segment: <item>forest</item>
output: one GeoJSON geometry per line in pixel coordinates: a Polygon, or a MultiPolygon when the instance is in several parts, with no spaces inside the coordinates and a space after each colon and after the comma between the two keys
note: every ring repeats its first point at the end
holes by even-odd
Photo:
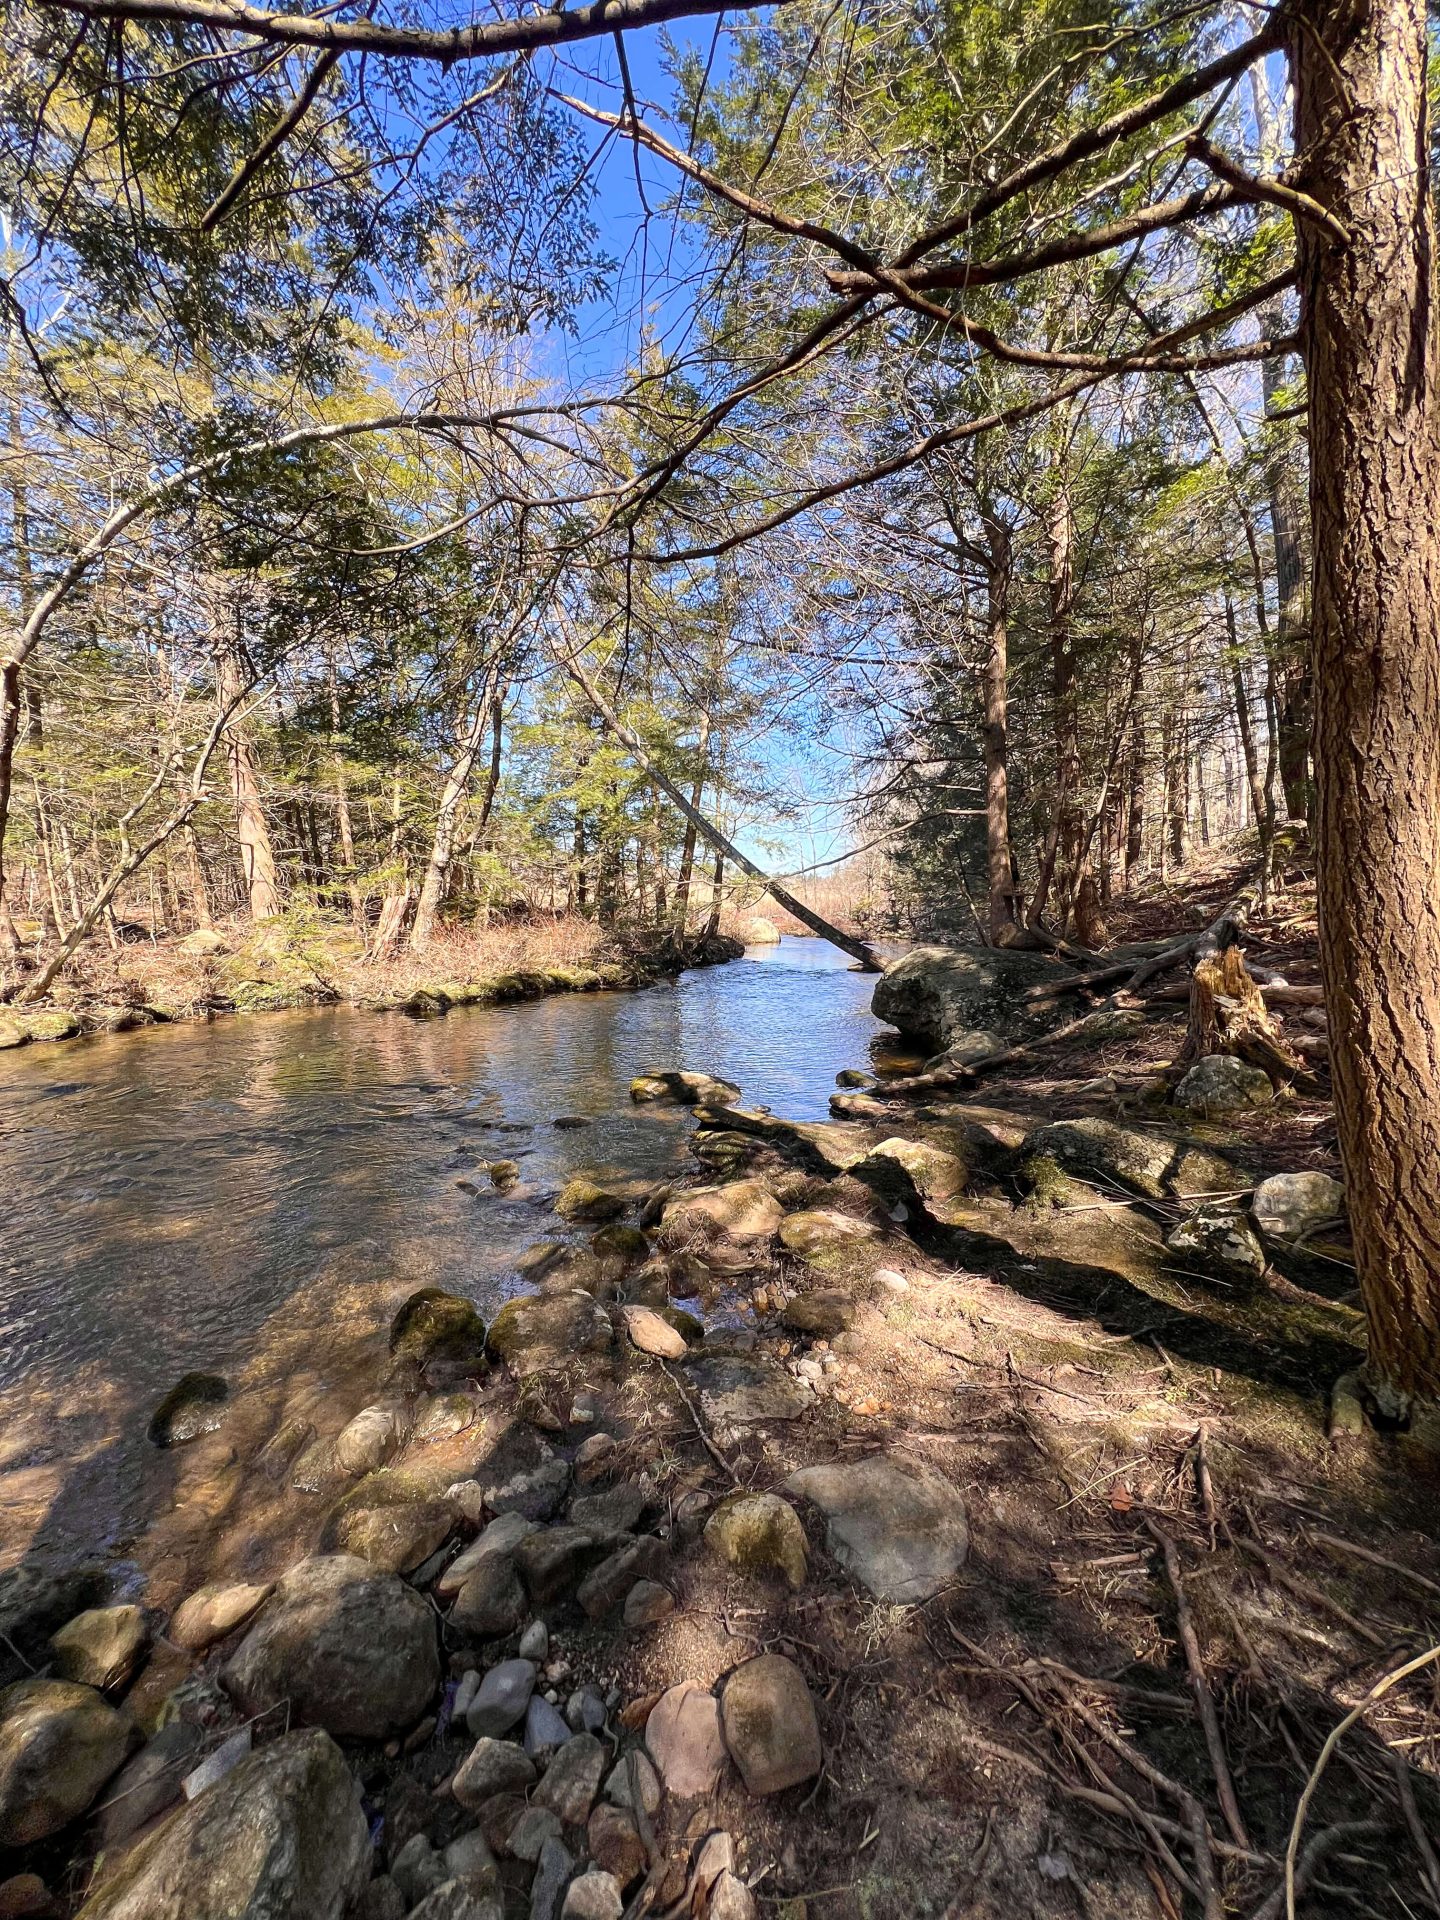
{"type": "Polygon", "coordinates": [[[872,1920],[872,1916],[1440,1914],[1440,1567],[1433,1544],[1440,1354],[1440,402],[1429,14],[1418,0],[982,0],[590,0],[580,5],[351,0],[290,13],[245,0],[6,0],[0,84],[0,1191],[0,1500],[0,1682],[0,1912],[118,1920],[642,1920],[872,1920]],[[259,1867],[236,1835],[281,1833],[259,1867]]]}

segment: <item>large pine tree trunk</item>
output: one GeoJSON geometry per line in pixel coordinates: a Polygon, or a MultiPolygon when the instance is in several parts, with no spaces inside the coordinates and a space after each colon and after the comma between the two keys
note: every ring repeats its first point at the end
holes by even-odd
{"type": "MultiPolygon", "coordinates": [[[[261,793],[258,764],[253,745],[241,719],[233,717],[227,725],[225,737],[236,816],[238,845],[250,914],[256,923],[277,917],[282,910],[275,859],[261,793]]],[[[231,654],[222,648],[216,655],[217,692],[222,705],[233,707],[244,691],[240,668],[231,654]]]]}
{"type": "Polygon", "coordinates": [[[1307,221],[1298,222],[1302,333],[1310,384],[1316,812],[1321,942],[1338,1121],[1361,1287],[1370,1327],[1369,1375],[1383,1409],[1399,1415],[1413,1398],[1440,1396],[1440,862],[1440,377],[1426,103],[1425,0],[1305,0],[1293,39],[1297,140],[1305,187],[1349,229],[1349,246],[1307,221]]]}
{"type": "Polygon", "coordinates": [[[990,941],[1000,947],[1014,942],[1019,930],[1019,914],[1010,836],[1008,800],[1008,617],[1012,562],[1010,528],[994,513],[985,515],[987,565],[986,650],[982,689],[983,710],[982,733],[986,795],[988,930],[990,941]]]}

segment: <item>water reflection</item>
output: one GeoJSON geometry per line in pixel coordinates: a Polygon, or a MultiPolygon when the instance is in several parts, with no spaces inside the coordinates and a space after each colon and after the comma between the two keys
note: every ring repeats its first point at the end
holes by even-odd
{"type": "Polygon", "coordinates": [[[837,1069],[862,1062],[877,1027],[868,1010],[873,983],[822,942],[792,941],[640,993],[566,997],[427,1020],[325,1009],[162,1029],[0,1055],[0,1560],[16,1558],[65,1483],[83,1515],[113,1538],[151,1465],[135,1442],[149,1406],[189,1367],[239,1373],[262,1331],[290,1309],[313,1327],[316,1367],[322,1369],[327,1302],[351,1335],[415,1285],[441,1284],[473,1295],[487,1313],[515,1284],[514,1259],[528,1245],[560,1230],[549,1199],[576,1167],[656,1178],[683,1161],[689,1118],[673,1109],[631,1104],[627,1083],[647,1066],[703,1068],[740,1083],[747,1099],[796,1117],[823,1118],[837,1069]],[[495,1157],[519,1161],[521,1184],[501,1196],[480,1169],[495,1157]],[[557,1130],[559,1116],[585,1117],[585,1128],[557,1130]]]}

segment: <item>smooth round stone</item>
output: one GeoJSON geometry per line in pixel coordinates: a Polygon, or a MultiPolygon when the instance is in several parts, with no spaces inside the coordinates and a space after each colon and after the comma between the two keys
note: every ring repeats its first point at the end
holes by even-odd
{"type": "Polygon", "coordinates": [[[467,1713],[467,1723],[470,1733],[476,1737],[504,1735],[522,1719],[535,1688],[537,1669],[533,1661],[516,1658],[499,1663],[485,1674],[467,1713]]]}

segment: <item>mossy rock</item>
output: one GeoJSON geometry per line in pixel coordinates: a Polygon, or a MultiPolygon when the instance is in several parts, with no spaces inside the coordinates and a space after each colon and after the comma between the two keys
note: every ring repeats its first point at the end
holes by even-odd
{"type": "Polygon", "coordinates": [[[654,1309],[660,1317],[682,1337],[688,1345],[698,1345],[705,1337],[705,1327],[702,1320],[686,1310],[665,1302],[654,1309]]]}
{"type": "Polygon", "coordinates": [[[502,1192],[514,1187],[519,1180],[521,1170],[517,1161],[506,1159],[488,1163],[488,1173],[494,1187],[502,1192]]]}
{"type": "Polygon", "coordinates": [[[692,1138],[690,1152],[702,1165],[724,1176],[738,1175],[746,1168],[759,1150],[759,1142],[753,1137],[737,1132],[702,1130],[692,1138]]]}
{"type": "Polygon", "coordinates": [[[486,1330],[483,1320],[471,1301],[438,1288],[428,1287],[416,1291],[403,1303],[392,1321],[389,1345],[392,1354],[413,1360],[422,1366],[436,1359],[465,1363],[479,1363],[485,1352],[486,1330]]]}
{"type": "Polygon", "coordinates": [[[5,1050],[26,1044],[30,1036],[18,1022],[8,1018],[0,1017],[0,1050],[5,1050]]]}
{"type": "Polygon", "coordinates": [[[628,1266],[639,1264],[649,1256],[650,1248],[647,1236],[637,1227],[616,1223],[604,1227],[593,1236],[590,1243],[592,1251],[602,1259],[616,1259],[628,1266]]]}
{"type": "Polygon", "coordinates": [[[148,1425],[147,1434],[152,1443],[163,1448],[184,1444],[216,1430],[224,1418],[222,1408],[229,1398],[229,1385],[222,1376],[192,1371],[183,1376],[158,1405],[148,1425]]]}
{"type": "Polygon", "coordinates": [[[847,1330],[854,1321],[854,1303],[847,1295],[837,1290],[820,1289],[796,1294],[783,1308],[781,1317],[787,1327],[813,1337],[831,1338],[847,1330]]]}
{"type": "Polygon", "coordinates": [[[627,1202],[623,1196],[607,1190],[588,1176],[577,1174],[568,1181],[555,1201],[555,1210],[563,1219],[580,1222],[603,1222],[613,1220],[624,1212],[627,1202]]]}
{"type": "Polygon", "coordinates": [[[20,1013],[17,1017],[27,1038],[32,1042],[59,1041],[73,1037],[81,1031],[80,1022],[72,1012],[64,1009],[40,1009],[33,1012],[20,1013]]]}
{"type": "Polygon", "coordinates": [[[792,1589],[803,1587],[807,1572],[807,1540],[796,1510],[777,1495],[740,1490],[720,1502],[704,1526],[705,1544],[738,1571],[753,1573],[780,1573],[792,1589]]]}
{"type": "Polygon", "coordinates": [[[609,1316],[591,1295],[579,1289],[512,1299],[497,1312],[489,1331],[489,1350],[516,1374],[527,1374],[557,1367],[582,1354],[606,1351],[613,1343],[613,1330],[609,1316]]]}
{"type": "Polygon", "coordinates": [[[1082,1204],[1092,1190],[1071,1178],[1052,1154],[1036,1153],[1027,1157],[1016,1172],[1019,1183],[1026,1196],[1025,1204],[1034,1213],[1082,1204]]]}

